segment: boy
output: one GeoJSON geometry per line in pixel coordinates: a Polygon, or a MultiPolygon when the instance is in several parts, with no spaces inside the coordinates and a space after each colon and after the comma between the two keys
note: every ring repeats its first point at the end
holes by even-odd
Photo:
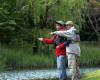
{"type": "MultiPolygon", "coordinates": [[[[58,76],[59,80],[66,80],[67,76],[66,75],[66,48],[64,47],[60,48],[56,47],[60,45],[65,41],[65,38],[57,35],[52,35],[54,36],[50,39],[46,38],[39,38],[39,40],[45,43],[50,44],[54,44],[55,46],[56,52],[57,62],[58,76]]],[[[64,23],[65,22],[60,21],[56,21],[55,24],[56,29],[59,31],[63,31],[64,29],[64,25],[63,27],[64,23]]]]}

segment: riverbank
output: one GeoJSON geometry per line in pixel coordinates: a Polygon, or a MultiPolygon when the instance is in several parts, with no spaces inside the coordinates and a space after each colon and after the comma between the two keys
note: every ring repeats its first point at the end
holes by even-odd
{"type": "MultiPolygon", "coordinates": [[[[56,58],[54,52],[54,48],[53,50],[50,48],[53,48],[51,45],[48,50],[50,51],[47,51],[44,46],[45,51],[44,52],[40,50],[40,52],[38,53],[33,54],[32,51],[32,46],[27,46],[26,48],[22,48],[18,49],[18,48],[13,49],[15,48],[10,48],[6,46],[0,46],[0,67],[1,71],[3,69],[20,69],[18,70],[23,69],[34,69],[38,68],[36,69],[45,68],[52,68],[56,67],[56,58]]],[[[89,43],[83,43],[82,41],[81,46],[81,48],[82,52],[80,58],[79,57],[80,63],[80,67],[95,67],[100,66],[100,50],[98,46],[97,48],[97,46],[93,44],[88,42],[89,43]]]]}
{"type": "MultiPolygon", "coordinates": [[[[83,75],[83,76],[81,80],[100,80],[100,70],[96,70],[98,71],[89,72],[83,75]]],[[[51,79],[49,80],[58,80],[55,78],[51,79]]]]}
{"type": "Polygon", "coordinates": [[[81,80],[100,80],[100,70],[95,71],[90,73],[85,74],[81,80]]]}

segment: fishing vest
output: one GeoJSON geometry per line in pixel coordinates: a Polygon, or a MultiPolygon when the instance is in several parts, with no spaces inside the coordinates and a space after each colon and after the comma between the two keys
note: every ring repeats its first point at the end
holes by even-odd
{"type": "Polygon", "coordinates": [[[57,46],[66,41],[67,41],[67,38],[56,35],[54,37],[54,48],[56,48],[56,46],[57,46]]]}

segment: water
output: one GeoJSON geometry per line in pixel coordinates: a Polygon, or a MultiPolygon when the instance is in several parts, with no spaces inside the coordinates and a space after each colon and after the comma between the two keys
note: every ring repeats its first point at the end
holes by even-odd
{"type": "MultiPolygon", "coordinates": [[[[0,72],[0,80],[30,80],[43,79],[48,79],[53,78],[57,76],[57,71],[54,69],[50,70],[31,70],[17,71],[10,71],[0,72]]],[[[91,72],[96,70],[100,70],[100,68],[81,68],[80,70],[82,75],[82,73],[84,73],[91,72]]],[[[68,68],[67,71],[68,73],[68,68]]]]}

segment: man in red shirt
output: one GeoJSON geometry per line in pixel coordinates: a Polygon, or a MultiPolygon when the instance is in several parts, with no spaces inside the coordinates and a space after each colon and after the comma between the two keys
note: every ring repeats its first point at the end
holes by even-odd
{"type": "MultiPolygon", "coordinates": [[[[65,46],[58,46],[61,45],[65,40],[66,42],[66,38],[56,35],[52,35],[54,36],[50,39],[46,38],[39,38],[37,39],[43,42],[49,44],[54,44],[55,48],[55,51],[57,59],[57,64],[58,76],[59,80],[66,80],[67,79],[66,70],[66,50],[65,46]]],[[[64,22],[62,21],[56,21],[55,24],[56,29],[60,31],[65,29],[64,24],[64,22]]]]}

